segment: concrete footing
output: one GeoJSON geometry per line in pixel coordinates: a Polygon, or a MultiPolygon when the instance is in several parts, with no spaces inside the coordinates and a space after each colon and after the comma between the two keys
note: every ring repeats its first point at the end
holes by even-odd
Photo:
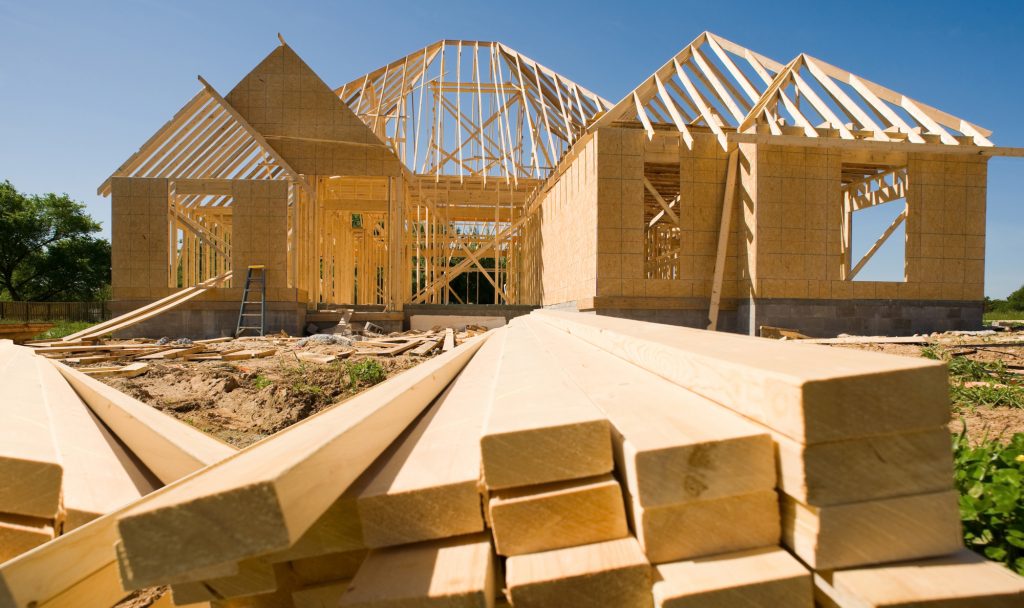
{"type": "MultiPolygon", "coordinates": [[[[234,335],[239,313],[239,304],[225,301],[197,301],[185,303],[179,307],[114,333],[116,338],[131,338],[140,337],[155,338],[164,337],[174,338],[207,339],[234,335]]],[[[266,334],[284,331],[293,336],[304,335],[306,308],[304,304],[293,302],[266,302],[266,334]]],[[[147,301],[111,301],[111,311],[115,317],[150,303],[147,301]]]]}

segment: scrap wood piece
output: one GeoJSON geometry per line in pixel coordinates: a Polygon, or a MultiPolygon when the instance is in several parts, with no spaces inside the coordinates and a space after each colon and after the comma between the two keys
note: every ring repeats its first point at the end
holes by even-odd
{"type": "MultiPolygon", "coordinates": [[[[108,352],[113,353],[121,351],[132,350],[136,350],[151,347],[144,344],[132,343],[124,344],[94,344],[78,346],[65,346],[41,347],[33,350],[37,353],[79,353],[108,352]]],[[[173,346],[167,346],[163,348],[169,349],[174,348],[173,346]]]]}
{"type": "Polygon", "coordinates": [[[486,532],[473,535],[371,551],[351,582],[349,589],[341,598],[339,608],[370,608],[384,605],[398,608],[429,605],[460,606],[488,606],[492,604],[496,589],[494,555],[486,532]]]}
{"type": "Polygon", "coordinates": [[[426,339],[422,344],[411,351],[410,354],[417,356],[426,356],[443,345],[444,337],[442,337],[426,339]]]}
{"type": "Polygon", "coordinates": [[[759,334],[761,338],[779,339],[783,338],[790,339],[797,339],[801,340],[811,338],[797,330],[765,325],[761,325],[759,328],[759,334]]]}
{"type": "Polygon", "coordinates": [[[455,339],[454,332],[452,328],[446,328],[445,331],[442,350],[443,352],[447,352],[455,348],[455,339]]]}
{"type": "Polygon", "coordinates": [[[99,381],[60,363],[52,362],[87,405],[141,461],[165,484],[220,460],[235,452],[234,448],[99,381]]]}
{"type": "Polygon", "coordinates": [[[58,339],[47,339],[45,340],[29,340],[22,343],[25,346],[30,346],[34,348],[65,346],[83,346],[94,345],[99,339],[93,339],[73,341],[65,341],[58,339]]]}
{"type": "Polygon", "coordinates": [[[221,343],[233,341],[235,339],[232,337],[220,337],[218,338],[205,339],[199,340],[195,340],[193,344],[206,344],[204,345],[221,343]]]}
{"type": "Polygon", "coordinates": [[[244,360],[258,358],[263,358],[271,356],[276,353],[277,349],[244,349],[224,354],[220,357],[225,361],[244,360]]]}
{"type": "Polygon", "coordinates": [[[53,520],[56,516],[60,507],[63,466],[50,429],[50,421],[43,390],[42,378],[37,363],[37,359],[29,348],[13,346],[0,350],[0,385],[4,393],[0,401],[0,512],[53,520]]]}
{"type": "Polygon", "coordinates": [[[91,377],[110,377],[133,378],[148,372],[148,363],[133,363],[123,366],[102,367],[90,368],[83,368],[78,370],[91,377]]]}
{"type": "Polygon", "coordinates": [[[480,337],[449,353],[432,359],[348,399],[344,407],[328,409],[244,450],[244,455],[207,468],[188,483],[130,510],[119,518],[118,527],[124,552],[120,555],[126,588],[136,589],[159,584],[171,576],[194,569],[283,550],[295,543],[367,467],[409,426],[463,368],[487,337],[480,337]],[[231,515],[212,521],[206,514],[213,505],[231,515]],[[332,483],[323,483],[323,471],[332,470],[332,483]],[[178,542],[163,542],[171,536],[178,542]]]}
{"type": "Polygon", "coordinates": [[[185,347],[175,347],[151,354],[135,357],[136,360],[166,360],[180,358],[187,355],[196,354],[205,350],[205,345],[194,345],[185,347]]]}
{"type": "Polygon", "coordinates": [[[500,331],[484,344],[460,374],[409,431],[393,444],[364,474],[368,481],[358,494],[357,506],[366,546],[373,547],[400,545],[484,531],[479,488],[480,454],[479,438],[487,408],[480,403],[490,397],[504,344],[504,331],[500,331]]]}
{"type": "Polygon", "coordinates": [[[299,361],[323,364],[328,364],[337,360],[337,355],[305,352],[300,352],[295,354],[299,361]]]}
{"type": "Polygon", "coordinates": [[[135,459],[97,418],[55,367],[48,361],[37,359],[37,364],[42,380],[44,396],[51,417],[51,429],[65,470],[62,487],[63,532],[68,532],[141,497],[157,487],[148,472],[142,470],[135,459]]]}
{"type": "Polygon", "coordinates": [[[833,338],[813,338],[801,340],[801,343],[808,344],[822,344],[826,345],[845,344],[905,344],[920,345],[933,343],[937,341],[934,337],[926,336],[845,336],[833,338]]]}

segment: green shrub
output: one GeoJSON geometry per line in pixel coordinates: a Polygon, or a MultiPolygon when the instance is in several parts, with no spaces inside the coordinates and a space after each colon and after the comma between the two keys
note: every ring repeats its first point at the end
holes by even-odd
{"type": "Polygon", "coordinates": [[[382,382],[386,377],[386,371],[376,360],[370,359],[364,359],[357,362],[347,364],[347,371],[350,383],[354,386],[360,385],[371,386],[382,382]]]}
{"type": "Polygon", "coordinates": [[[259,374],[254,378],[253,383],[254,389],[261,390],[273,384],[273,381],[269,378],[261,374],[259,374]]]}
{"type": "Polygon", "coordinates": [[[959,506],[965,541],[968,547],[990,559],[1001,562],[1024,576],[1024,501],[1022,497],[1022,484],[1024,480],[1024,433],[1017,433],[1005,444],[986,438],[977,446],[970,446],[966,429],[953,437],[956,488],[960,491],[959,506]]]}

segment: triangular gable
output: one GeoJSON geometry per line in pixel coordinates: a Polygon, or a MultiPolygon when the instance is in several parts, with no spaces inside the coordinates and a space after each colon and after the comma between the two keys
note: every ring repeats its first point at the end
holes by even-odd
{"type": "Polygon", "coordinates": [[[310,175],[393,175],[398,172],[397,159],[364,122],[360,120],[289,46],[281,45],[272,52],[244,78],[224,99],[299,173],[310,175]]]}

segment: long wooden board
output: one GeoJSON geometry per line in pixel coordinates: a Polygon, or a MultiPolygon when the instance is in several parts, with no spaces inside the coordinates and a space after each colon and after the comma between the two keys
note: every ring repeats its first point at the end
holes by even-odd
{"type": "Polygon", "coordinates": [[[577,313],[534,311],[532,315],[690,390],[764,424],[797,441],[806,444],[909,431],[934,429],[950,422],[945,366],[941,362],[845,349],[837,349],[577,313]]]}
{"type": "Polygon", "coordinates": [[[545,352],[528,326],[514,320],[507,328],[506,342],[495,384],[495,390],[481,440],[483,477],[487,487],[491,490],[535,485],[594,476],[610,472],[613,466],[610,426],[606,418],[586,396],[559,368],[558,362],[545,352]]]}
{"type": "Polygon", "coordinates": [[[240,562],[237,575],[204,580],[200,582],[183,583],[170,585],[175,605],[184,605],[227,598],[275,592],[277,588],[277,582],[273,566],[264,560],[253,559],[240,562]]]}
{"type": "Polygon", "coordinates": [[[656,608],[733,608],[741,606],[760,607],[812,608],[814,604],[812,574],[786,551],[774,546],[741,552],[724,554],[695,560],[668,563],[656,566],[657,578],[653,590],[656,608]]]}
{"type": "Polygon", "coordinates": [[[594,543],[626,537],[629,533],[621,489],[618,482],[609,474],[592,479],[558,482],[535,488],[518,488],[493,492],[488,503],[489,519],[497,553],[506,556],[519,555],[594,543]]]}
{"type": "Polygon", "coordinates": [[[545,348],[558,360],[566,373],[604,413],[612,425],[618,471],[623,477],[631,496],[642,505],[650,507],[743,494],[773,489],[776,480],[771,436],[768,431],[733,412],[572,336],[531,318],[529,323],[545,348]]]}
{"type": "Polygon", "coordinates": [[[62,364],[54,363],[58,370],[95,415],[165,484],[176,480],[198,469],[221,460],[235,452],[234,448],[103,383],[62,364]]]}
{"type": "Polygon", "coordinates": [[[469,534],[484,530],[478,484],[480,473],[480,436],[498,365],[505,341],[505,329],[499,329],[481,348],[460,374],[409,432],[398,441],[368,470],[371,480],[361,492],[357,504],[367,547],[382,547],[469,534]]]}
{"type": "Polygon", "coordinates": [[[493,608],[495,592],[495,566],[493,553],[488,536],[483,533],[399,547],[391,547],[372,551],[361,566],[338,604],[339,608],[368,608],[382,606],[393,608],[416,608],[426,606],[479,607],[493,608]]]}
{"type": "Polygon", "coordinates": [[[12,346],[0,351],[0,384],[3,394],[0,404],[0,512],[54,520],[59,510],[63,472],[62,461],[54,443],[39,370],[36,364],[37,359],[28,348],[12,346]]]}
{"type": "Polygon", "coordinates": [[[44,395],[51,418],[51,428],[65,471],[62,488],[63,531],[68,532],[96,518],[127,504],[152,491],[161,485],[148,472],[140,468],[132,457],[102,424],[82,401],[49,360],[36,358],[44,395]]]}
{"type": "Polygon", "coordinates": [[[962,550],[950,556],[814,574],[815,596],[822,608],[916,608],[924,606],[940,606],[944,608],[1018,608],[1024,604],[1024,578],[997,563],[991,562],[968,550],[962,550]]]}
{"type": "Polygon", "coordinates": [[[506,562],[506,583],[513,605],[517,608],[548,608],[556,606],[614,606],[618,608],[649,608],[652,604],[652,569],[635,539],[625,538],[595,544],[511,557],[506,562]]]}
{"type": "Polygon", "coordinates": [[[749,494],[681,503],[674,505],[646,508],[632,501],[631,513],[637,538],[652,563],[662,563],[776,545],[780,537],[780,522],[777,494],[770,489],[749,494]]]}
{"type": "Polygon", "coordinates": [[[872,564],[944,555],[958,551],[963,545],[958,504],[958,495],[955,490],[935,493],[816,508],[803,505],[784,495],[781,500],[783,543],[802,560],[816,570],[850,568],[872,564]]]}
{"type": "Polygon", "coordinates": [[[328,409],[308,419],[318,423],[295,425],[245,450],[243,457],[230,459],[119,517],[118,526],[124,549],[122,572],[124,583],[130,588],[148,587],[176,574],[229,561],[238,561],[287,548],[297,541],[342,493],[433,400],[461,370],[487,337],[466,341],[462,347],[417,366],[346,401],[344,406],[328,409]],[[231,513],[229,518],[213,517],[213,513],[231,513]],[[176,543],[162,542],[171,535],[176,543]],[[332,483],[323,483],[328,474],[332,483]]]}
{"type": "Polygon", "coordinates": [[[351,578],[338,581],[323,583],[305,587],[292,592],[292,599],[295,608],[337,608],[341,598],[351,583],[351,578]]]}
{"type": "Polygon", "coordinates": [[[315,585],[343,579],[348,580],[353,578],[368,554],[368,550],[357,550],[330,554],[294,560],[288,563],[291,570],[303,586],[315,585]]]}

